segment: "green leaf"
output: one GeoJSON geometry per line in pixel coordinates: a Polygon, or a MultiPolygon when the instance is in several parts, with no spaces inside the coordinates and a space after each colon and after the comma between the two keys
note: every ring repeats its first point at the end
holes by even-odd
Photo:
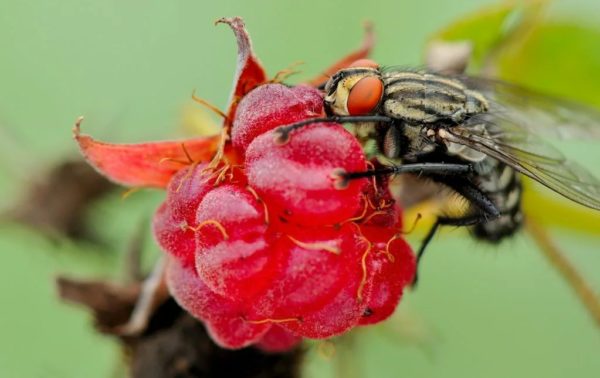
{"type": "Polygon", "coordinates": [[[600,28],[596,26],[580,24],[573,21],[565,22],[550,22],[537,24],[520,43],[516,43],[504,50],[498,60],[499,76],[506,80],[519,83],[546,93],[572,98],[593,105],[600,106],[600,39],[600,28]]]}

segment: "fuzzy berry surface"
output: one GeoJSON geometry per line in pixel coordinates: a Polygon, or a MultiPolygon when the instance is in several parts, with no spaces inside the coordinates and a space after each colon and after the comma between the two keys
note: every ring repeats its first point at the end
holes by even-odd
{"type": "Polygon", "coordinates": [[[316,123],[293,131],[285,144],[277,141],[277,127],[323,114],[322,95],[315,89],[303,86],[289,87],[279,84],[263,84],[244,96],[238,105],[231,131],[232,160],[224,159],[216,164],[191,164],[174,175],[167,188],[167,198],[157,211],[153,223],[154,236],[168,257],[167,284],[173,296],[183,308],[205,323],[213,341],[226,348],[240,348],[253,345],[269,352],[282,352],[298,344],[302,338],[327,338],[341,334],[357,326],[380,322],[391,315],[415,273],[415,260],[413,252],[401,236],[401,210],[394,202],[385,179],[357,179],[340,185],[340,172],[366,171],[370,166],[357,139],[339,124],[316,123]]]}

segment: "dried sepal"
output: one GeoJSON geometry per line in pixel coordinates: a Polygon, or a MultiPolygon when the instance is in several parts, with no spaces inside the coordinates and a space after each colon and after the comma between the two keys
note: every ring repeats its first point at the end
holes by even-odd
{"type": "Polygon", "coordinates": [[[119,285],[111,282],[98,280],[82,280],[60,276],[56,280],[56,285],[59,297],[64,301],[83,306],[92,311],[97,329],[102,332],[111,334],[115,334],[118,327],[127,322],[132,312],[141,290],[141,286],[138,282],[128,285],[119,285]]]}
{"type": "Polygon", "coordinates": [[[233,32],[236,38],[238,47],[238,53],[237,66],[233,82],[233,86],[228,103],[229,107],[226,114],[229,121],[233,120],[238,101],[246,94],[256,87],[267,82],[267,75],[258,58],[254,55],[250,38],[247,32],[242,18],[237,17],[231,18],[222,18],[216,21],[217,24],[222,23],[229,25],[233,32]]]}

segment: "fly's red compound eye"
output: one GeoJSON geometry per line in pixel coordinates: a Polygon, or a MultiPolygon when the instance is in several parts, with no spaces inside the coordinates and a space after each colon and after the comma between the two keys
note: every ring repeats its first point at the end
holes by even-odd
{"type": "Polygon", "coordinates": [[[383,83],[377,76],[368,76],[361,79],[352,87],[348,96],[347,107],[349,115],[363,115],[371,113],[378,106],[383,94],[383,83]]]}
{"type": "Polygon", "coordinates": [[[362,67],[375,68],[379,68],[379,64],[376,62],[370,59],[360,59],[351,63],[349,67],[362,67]]]}

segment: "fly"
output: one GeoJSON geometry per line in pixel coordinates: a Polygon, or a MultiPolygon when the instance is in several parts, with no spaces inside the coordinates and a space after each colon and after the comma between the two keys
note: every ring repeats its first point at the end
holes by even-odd
{"type": "Polygon", "coordinates": [[[334,74],[324,86],[324,104],[327,116],[306,120],[279,128],[277,142],[284,143],[295,129],[318,122],[354,123],[363,143],[374,141],[379,154],[394,162],[386,167],[360,172],[348,172],[343,175],[344,180],[390,174],[413,173],[447,187],[464,197],[469,204],[467,212],[459,217],[440,216],[426,235],[418,251],[417,260],[421,259],[426,247],[441,225],[471,226],[475,236],[486,241],[497,242],[515,233],[523,223],[521,207],[522,192],[521,175],[526,175],[568,199],[593,209],[600,210],[600,181],[580,166],[570,161],[540,138],[537,134],[600,138],[600,117],[596,111],[577,104],[550,98],[504,82],[463,76],[444,75],[423,71],[411,71],[380,67],[372,60],[360,60],[334,74]]]}

